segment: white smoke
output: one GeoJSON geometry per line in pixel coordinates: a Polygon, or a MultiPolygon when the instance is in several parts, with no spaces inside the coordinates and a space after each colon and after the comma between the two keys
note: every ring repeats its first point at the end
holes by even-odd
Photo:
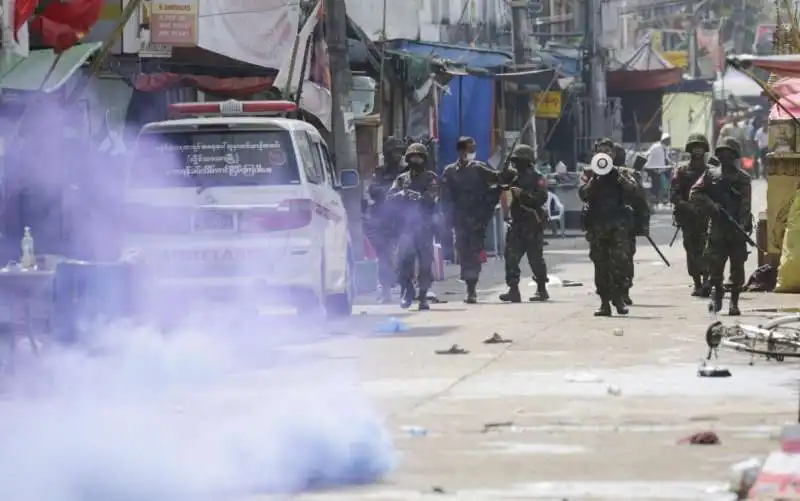
{"type": "Polygon", "coordinates": [[[104,328],[85,349],[46,354],[36,370],[23,370],[0,404],[0,499],[19,501],[139,501],[146,500],[203,501],[263,492],[295,492],[318,486],[373,482],[393,467],[392,447],[379,420],[344,369],[327,366],[319,360],[294,358],[278,346],[255,342],[269,331],[233,332],[211,328],[207,321],[204,329],[185,328],[166,337],[152,330],[126,327],[104,328]]]}

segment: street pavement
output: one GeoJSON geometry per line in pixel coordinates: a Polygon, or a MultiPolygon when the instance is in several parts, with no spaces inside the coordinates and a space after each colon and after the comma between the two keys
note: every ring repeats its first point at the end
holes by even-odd
{"type": "MultiPolygon", "coordinates": [[[[552,287],[550,303],[501,304],[496,296],[504,290],[502,260],[487,262],[481,281],[479,305],[462,304],[463,285],[456,280],[457,268],[448,267],[448,279],[435,285],[435,292],[448,303],[432,305],[431,312],[402,312],[397,306],[359,305],[353,319],[333,325],[330,338],[290,348],[331,364],[355,364],[361,375],[361,387],[382,413],[400,454],[399,466],[379,485],[307,495],[300,499],[341,500],[373,499],[400,500],[450,497],[465,500],[537,499],[570,500],[689,500],[728,499],[720,494],[733,463],[776,449],[776,436],[784,424],[798,421],[797,363],[789,359],[782,363],[756,358],[753,366],[748,355],[722,351],[711,363],[729,368],[732,378],[698,378],[696,369],[706,354],[705,330],[711,321],[706,300],[691,298],[680,237],[673,247],[666,246],[672,236],[671,217],[666,209],[653,218],[653,236],[673,266],[665,266],[645,239],[639,238],[632,309],[628,317],[594,318],[597,305],[586,241],[581,238],[552,238],[545,251],[551,277],[583,283],[578,287],[552,287]],[[692,445],[676,443],[687,435],[713,429],[721,439],[721,445],[692,445]],[[409,330],[393,334],[375,333],[375,327],[390,315],[407,324],[409,330]],[[463,355],[436,355],[455,343],[470,352],[463,355]],[[508,344],[482,344],[493,332],[513,341],[508,344]]],[[[751,293],[742,296],[743,322],[757,323],[776,315],[754,311],[762,308],[800,305],[796,296],[751,293]]],[[[755,213],[765,208],[765,182],[754,182],[755,213]]],[[[747,267],[748,276],[757,266],[754,252],[747,267]]],[[[533,285],[523,292],[533,294],[533,285]]]]}

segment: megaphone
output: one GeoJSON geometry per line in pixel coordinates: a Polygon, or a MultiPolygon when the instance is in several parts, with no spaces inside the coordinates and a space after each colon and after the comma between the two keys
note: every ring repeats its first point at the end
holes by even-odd
{"type": "Polygon", "coordinates": [[[603,153],[596,153],[592,158],[589,167],[596,175],[601,176],[608,174],[614,168],[613,160],[609,154],[603,153]]]}

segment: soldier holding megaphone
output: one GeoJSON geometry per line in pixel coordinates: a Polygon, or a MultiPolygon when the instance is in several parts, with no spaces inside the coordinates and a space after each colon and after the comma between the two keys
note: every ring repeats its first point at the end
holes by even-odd
{"type": "Polygon", "coordinates": [[[637,182],[626,173],[614,166],[614,144],[612,140],[605,138],[596,142],[594,149],[595,153],[588,168],[584,170],[579,195],[584,204],[582,220],[587,239],[590,245],[590,258],[594,265],[596,291],[601,300],[600,308],[594,315],[599,316],[612,316],[611,305],[613,304],[618,314],[627,314],[628,310],[623,297],[631,285],[627,270],[631,252],[630,237],[633,226],[633,214],[628,201],[637,194],[637,182]]]}

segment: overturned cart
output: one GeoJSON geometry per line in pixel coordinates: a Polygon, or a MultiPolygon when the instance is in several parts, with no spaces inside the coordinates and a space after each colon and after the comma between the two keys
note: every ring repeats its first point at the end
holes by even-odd
{"type": "Polygon", "coordinates": [[[706,331],[706,342],[709,349],[707,358],[711,359],[712,355],[716,355],[720,347],[748,353],[752,355],[762,355],[768,360],[783,362],[787,356],[800,358],[800,314],[793,314],[776,318],[757,326],[742,324],[727,326],[718,321],[711,324],[706,331]]]}

